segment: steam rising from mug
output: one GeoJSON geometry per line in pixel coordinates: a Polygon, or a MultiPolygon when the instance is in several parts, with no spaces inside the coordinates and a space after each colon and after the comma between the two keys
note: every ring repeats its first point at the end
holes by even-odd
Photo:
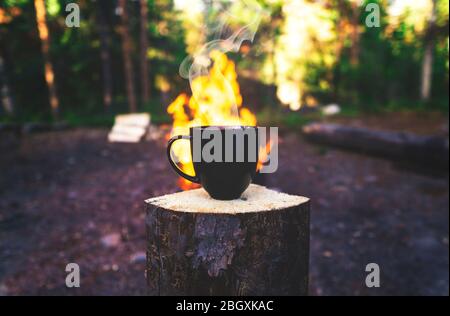
{"type": "MultiPolygon", "coordinates": [[[[242,44],[246,40],[252,42],[254,38],[263,14],[267,14],[265,10],[254,0],[246,0],[234,1],[230,0],[228,1],[219,1],[212,3],[216,6],[221,6],[219,13],[218,23],[208,31],[217,30],[213,39],[201,47],[199,51],[185,58],[181,64],[179,70],[180,75],[184,78],[189,80],[192,92],[192,96],[198,104],[202,104],[202,99],[204,99],[205,89],[194,85],[193,80],[200,76],[208,77],[209,72],[209,68],[212,64],[211,52],[218,51],[223,53],[239,51],[242,44]],[[250,22],[237,30],[228,37],[226,37],[229,26],[239,24],[239,18],[232,14],[231,10],[225,8],[229,4],[234,5],[238,4],[244,6],[240,9],[248,11],[250,18],[250,22]]],[[[232,87],[227,79],[220,72],[219,76],[223,81],[224,92],[221,98],[230,98],[229,102],[232,104],[230,116],[237,119],[234,121],[239,121],[239,113],[232,87]]],[[[221,63],[220,58],[214,62],[221,63]]],[[[223,69],[220,64],[218,69],[223,69]]]]}

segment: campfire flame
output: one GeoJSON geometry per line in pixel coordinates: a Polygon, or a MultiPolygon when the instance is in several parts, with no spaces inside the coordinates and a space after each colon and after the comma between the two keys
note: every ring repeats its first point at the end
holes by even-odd
{"type": "MultiPolygon", "coordinates": [[[[228,59],[224,53],[215,50],[210,53],[210,57],[213,62],[208,74],[196,77],[191,82],[191,86],[195,96],[190,97],[186,94],[182,93],[168,106],[167,111],[172,117],[173,123],[170,137],[177,135],[189,135],[189,128],[194,126],[217,125],[227,126],[236,125],[256,126],[257,121],[255,115],[247,108],[242,105],[242,98],[239,85],[237,81],[237,75],[234,62],[228,59]]],[[[179,141],[173,144],[173,152],[179,163],[180,168],[187,174],[194,175],[194,169],[191,160],[190,146],[188,141],[179,141]]],[[[180,177],[178,181],[179,187],[183,190],[189,190],[199,186],[180,177]]],[[[265,150],[260,151],[260,157],[264,160],[266,152],[270,149],[270,143],[265,150]]]]}

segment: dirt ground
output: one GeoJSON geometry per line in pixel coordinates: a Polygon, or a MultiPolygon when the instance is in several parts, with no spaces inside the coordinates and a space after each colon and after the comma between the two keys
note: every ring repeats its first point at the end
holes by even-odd
{"type": "MultiPolygon", "coordinates": [[[[1,150],[0,159],[0,295],[145,295],[145,233],[143,201],[147,198],[177,191],[177,178],[165,158],[165,140],[149,141],[138,144],[110,144],[106,141],[107,129],[76,129],[64,131],[23,136],[17,146],[1,150]],[[81,288],[71,290],[65,286],[65,265],[70,262],[79,263],[81,271],[81,288]]],[[[405,169],[388,161],[306,143],[297,132],[281,133],[279,167],[277,173],[264,177],[267,187],[312,198],[311,239],[310,294],[318,295],[449,295],[449,185],[448,171],[432,176],[405,169]],[[381,271],[381,288],[365,287],[365,266],[372,262],[379,264],[381,271]]]]}

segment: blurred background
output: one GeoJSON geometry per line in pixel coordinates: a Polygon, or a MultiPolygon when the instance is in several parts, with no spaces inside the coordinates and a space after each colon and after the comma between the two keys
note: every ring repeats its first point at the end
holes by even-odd
{"type": "Polygon", "coordinates": [[[242,117],[250,124],[280,127],[280,163],[278,172],[256,181],[276,190],[312,197],[313,202],[311,244],[311,295],[360,294],[448,295],[448,206],[449,2],[442,0],[386,0],[372,1],[350,0],[265,0],[241,1],[185,0],[76,0],[2,0],[0,8],[0,295],[37,294],[145,294],[145,238],[143,199],[184,189],[165,159],[165,143],[172,130],[197,122],[189,82],[180,76],[179,68],[184,59],[217,37],[218,21],[227,21],[221,35],[230,35],[255,20],[255,5],[260,11],[253,41],[245,40],[237,51],[228,52],[224,61],[242,117]],[[117,114],[149,112],[151,124],[147,138],[137,143],[108,142],[108,133],[117,114]],[[382,288],[369,289],[364,286],[365,264],[377,262],[382,270],[382,288]],[[66,289],[64,267],[71,261],[81,265],[82,285],[79,289],[66,289]],[[344,137],[308,137],[312,122],[344,130],[344,137]],[[79,5],[79,26],[73,17],[71,3],[79,5]],[[387,152],[379,147],[394,148],[387,152]]]}

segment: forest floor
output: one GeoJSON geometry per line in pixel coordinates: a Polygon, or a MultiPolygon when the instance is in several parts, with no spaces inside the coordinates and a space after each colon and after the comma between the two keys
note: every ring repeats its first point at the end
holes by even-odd
{"type": "MultiPolygon", "coordinates": [[[[177,178],[165,158],[165,140],[148,141],[137,144],[111,144],[106,141],[107,130],[87,128],[23,136],[15,147],[3,148],[0,158],[0,295],[145,295],[145,230],[144,199],[177,191],[177,178]],[[70,262],[79,263],[81,271],[81,287],[69,289],[65,285],[65,265],[70,262]]],[[[285,131],[280,134],[278,173],[264,176],[265,186],[290,193],[312,198],[311,239],[310,295],[449,295],[449,183],[448,170],[431,175],[404,168],[389,161],[307,143],[296,131],[285,131]],[[365,287],[366,264],[376,262],[381,268],[381,288],[369,288],[365,287]]],[[[448,133],[448,121],[420,120],[412,125],[413,131],[422,125],[420,133],[448,133]]],[[[399,129],[398,119],[387,120],[383,119],[378,121],[383,129],[399,129]]],[[[363,121],[364,125],[377,126],[376,120],[363,121]]]]}

